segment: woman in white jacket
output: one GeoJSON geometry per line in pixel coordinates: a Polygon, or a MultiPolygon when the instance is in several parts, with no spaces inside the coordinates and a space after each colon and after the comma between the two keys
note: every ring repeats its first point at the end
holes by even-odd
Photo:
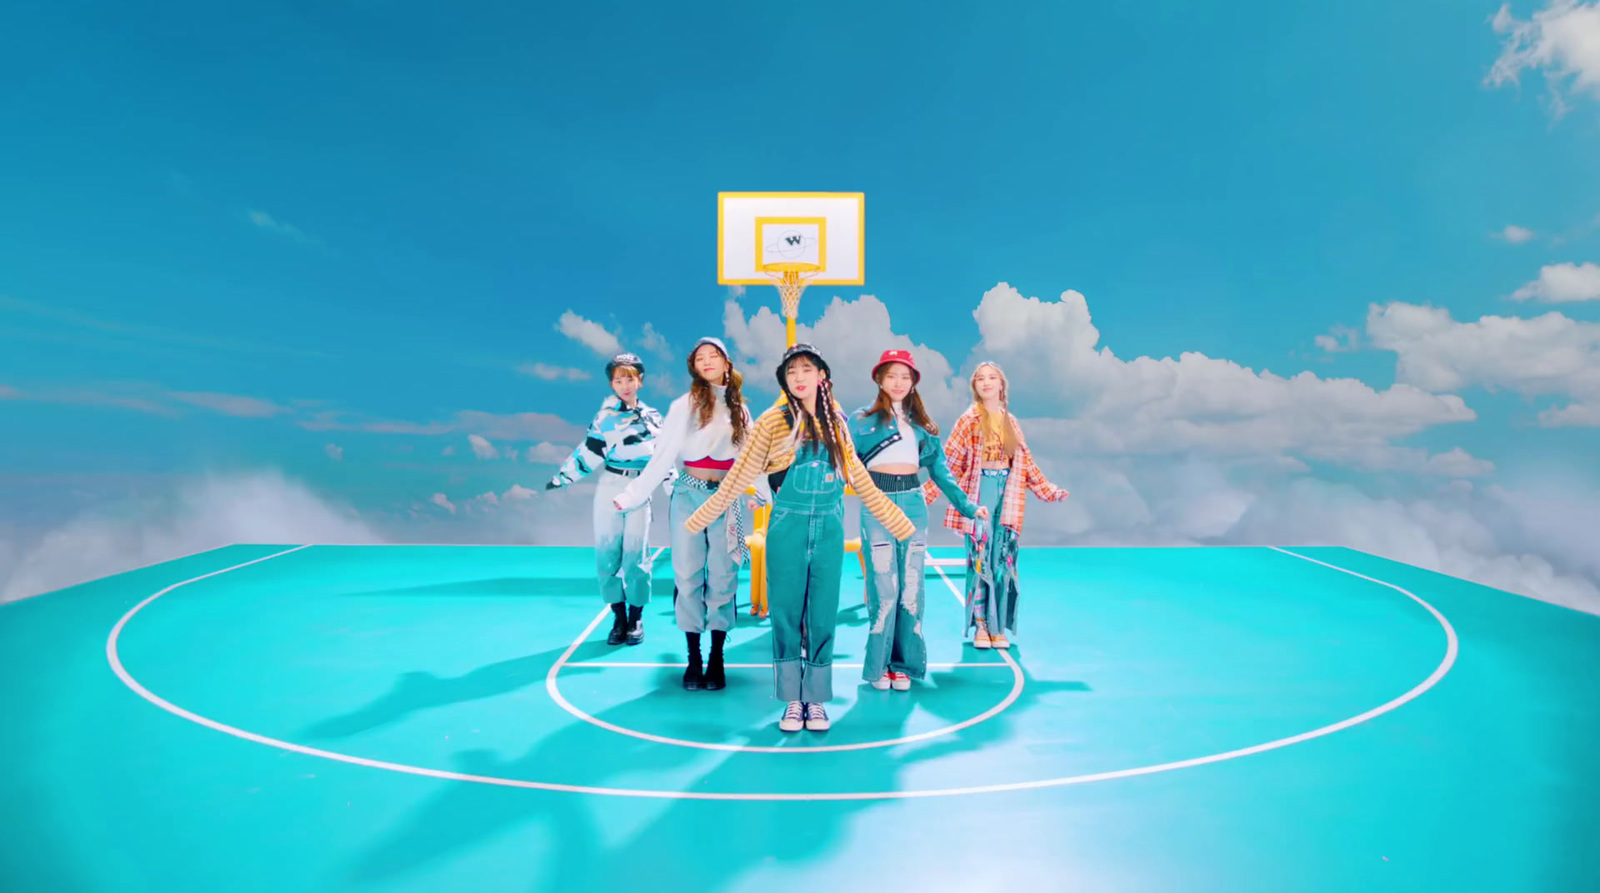
{"type": "MultiPolygon", "coordinates": [[[[691,390],[671,403],[648,466],[613,501],[624,512],[645,502],[676,466],[678,472],[670,497],[671,557],[677,590],[675,618],[686,639],[688,665],[682,680],[685,690],[719,690],[725,687],[723,650],[728,631],[734,626],[738,571],[746,556],[744,498],[734,499],[728,511],[703,531],[691,535],[684,523],[715,492],[733,463],[752,426],[752,417],[741,395],[742,375],[734,368],[722,340],[708,336],[697,341],[687,360],[691,390]],[[711,633],[709,660],[703,664],[700,637],[708,629],[711,633]]],[[[758,492],[767,493],[764,479],[757,484],[758,492]]]]}

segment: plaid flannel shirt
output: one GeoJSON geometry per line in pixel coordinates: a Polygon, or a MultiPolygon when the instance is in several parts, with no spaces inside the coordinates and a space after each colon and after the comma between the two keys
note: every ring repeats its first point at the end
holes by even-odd
{"type": "MultiPolygon", "coordinates": [[[[1012,459],[998,523],[1021,534],[1025,513],[1026,491],[1031,490],[1040,500],[1055,501],[1066,498],[1067,493],[1050,482],[1037,466],[1016,422],[1008,413],[1007,421],[1016,433],[1018,447],[1012,459]]],[[[959,486],[969,499],[976,503],[980,496],[982,465],[982,433],[977,407],[971,407],[956,421],[945,443],[945,452],[948,465],[959,486]]],[[[973,521],[962,516],[953,505],[945,511],[944,526],[969,535],[973,532],[973,521]]],[[[924,499],[931,505],[941,494],[932,481],[924,483],[924,499]]]]}

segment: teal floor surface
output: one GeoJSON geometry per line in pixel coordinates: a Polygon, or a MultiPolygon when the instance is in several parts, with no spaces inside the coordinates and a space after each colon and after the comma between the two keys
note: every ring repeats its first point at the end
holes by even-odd
{"type": "Polygon", "coordinates": [[[0,889],[8,891],[449,891],[545,893],[885,890],[1272,893],[1299,891],[1597,891],[1600,880],[1600,619],[1352,551],[1332,548],[1023,549],[1020,629],[1008,653],[962,643],[961,568],[928,571],[930,676],[907,693],[866,688],[859,670],[866,623],[859,568],[846,564],[829,733],[777,731],[767,622],[750,616],[743,585],[726,691],[682,691],[683,637],[672,624],[670,559],[660,555],[643,645],[610,647],[587,548],[308,545],[235,545],[0,607],[0,889]]]}

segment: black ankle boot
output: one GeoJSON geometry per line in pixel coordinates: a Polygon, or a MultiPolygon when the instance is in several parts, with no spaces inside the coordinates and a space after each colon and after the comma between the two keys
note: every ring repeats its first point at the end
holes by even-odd
{"type": "Polygon", "coordinates": [[[683,677],[683,687],[689,691],[700,690],[703,686],[702,661],[700,650],[700,635],[696,633],[685,633],[687,644],[688,665],[683,677]]]}
{"type": "Polygon", "coordinates": [[[642,621],[642,606],[630,606],[627,610],[627,645],[632,646],[640,645],[644,636],[642,621]]]}
{"type": "Polygon", "coordinates": [[[714,630],[712,635],[709,659],[704,677],[704,688],[708,690],[722,690],[725,686],[725,676],[723,662],[723,646],[727,635],[726,631],[714,630]]]}
{"type": "Polygon", "coordinates": [[[628,632],[627,618],[625,613],[626,607],[624,603],[618,602],[611,605],[614,615],[614,622],[607,639],[607,644],[613,646],[621,644],[627,636],[628,632]]]}

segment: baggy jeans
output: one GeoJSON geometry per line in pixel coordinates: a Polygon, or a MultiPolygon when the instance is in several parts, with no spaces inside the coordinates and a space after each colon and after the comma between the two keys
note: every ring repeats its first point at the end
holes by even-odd
{"type": "Polygon", "coordinates": [[[670,506],[672,562],[677,590],[675,613],[677,628],[686,633],[731,630],[735,624],[738,569],[734,556],[727,550],[727,512],[698,534],[684,529],[688,518],[710,498],[716,487],[687,475],[680,475],[673,488],[670,506]]]}
{"type": "Polygon", "coordinates": [[[868,555],[866,583],[869,630],[864,652],[863,679],[870,682],[879,679],[889,670],[920,680],[926,677],[927,654],[923,631],[928,511],[921,489],[885,493],[915,525],[915,532],[904,542],[899,541],[863,506],[861,510],[861,537],[868,555]]]}
{"type": "Polygon", "coordinates": [[[771,624],[776,698],[785,702],[824,703],[832,699],[832,664],[844,552],[843,504],[844,482],[842,473],[833,468],[827,452],[816,445],[806,445],[789,468],[775,497],[767,534],[768,609],[771,624]]]}
{"type": "Polygon", "coordinates": [[[650,601],[653,564],[648,542],[651,522],[651,505],[649,501],[627,512],[619,512],[612,503],[631,479],[602,469],[599,473],[593,509],[596,569],[604,602],[609,605],[625,601],[628,606],[644,606],[650,601]]]}

